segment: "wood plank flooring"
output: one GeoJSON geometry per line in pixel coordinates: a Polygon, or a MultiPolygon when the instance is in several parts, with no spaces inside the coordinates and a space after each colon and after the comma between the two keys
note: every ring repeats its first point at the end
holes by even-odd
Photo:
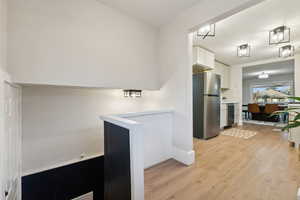
{"type": "Polygon", "coordinates": [[[145,171],[145,199],[148,200],[295,200],[298,186],[300,188],[300,163],[297,156],[297,150],[290,147],[284,135],[280,132],[274,132],[272,127],[253,125],[248,124],[240,128],[247,130],[258,131],[257,135],[248,140],[222,135],[207,141],[194,139],[194,147],[196,154],[196,162],[191,166],[187,167],[173,160],[167,161],[145,171]]]}

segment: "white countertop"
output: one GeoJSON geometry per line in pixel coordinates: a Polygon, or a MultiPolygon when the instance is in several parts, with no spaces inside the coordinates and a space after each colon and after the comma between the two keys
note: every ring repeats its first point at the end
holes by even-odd
{"type": "Polygon", "coordinates": [[[104,115],[100,116],[100,118],[101,120],[109,122],[128,129],[133,128],[136,126],[140,125],[141,124],[137,122],[127,118],[134,117],[152,115],[164,114],[169,113],[173,113],[173,110],[167,109],[165,109],[163,110],[150,111],[140,112],[129,113],[110,115],[104,115]]]}
{"type": "Polygon", "coordinates": [[[238,104],[238,102],[236,101],[221,101],[222,104],[238,104]]]}

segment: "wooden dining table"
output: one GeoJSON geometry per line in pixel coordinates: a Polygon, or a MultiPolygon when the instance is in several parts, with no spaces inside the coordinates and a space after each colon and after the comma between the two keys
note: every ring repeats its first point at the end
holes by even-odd
{"type": "MultiPolygon", "coordinates": [[[[242,109],[245,114],[246,117],[244,118],[249,119],[250,117],[250,113],[248,111],[248,104],[244,104],[242,105],[243,109],[242,109]]],[[[288,105],[286,104],[280,104],[278,105],[279,111],[280,111],[284,110],[288,108],[288,105]]],[[[259,106],[260,111],[263,115],[266,105],[267,104],[258,104],[259,106]]],[[[286,122],[288,120],[288,116],[287,114],[283,114],[279,117],[282,117],[282,121],[286,122]]]]}

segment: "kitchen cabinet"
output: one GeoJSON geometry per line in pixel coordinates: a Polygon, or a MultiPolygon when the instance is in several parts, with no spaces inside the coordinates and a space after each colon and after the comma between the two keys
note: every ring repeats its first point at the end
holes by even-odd
{"type": "Polygon", "coordinates": [[[215,63],[215,67],[213,71],[215,73],[220,75],[221,77],[221,88],[224,89],[230,89],[230,67],[224,64],[217,61],[215,63]]]}
{"type": "Polygon", "coordinates": [[[193,66],[199,67],[203,69],[204,70],[211,70],[215,68],[215,57],[214,53],[211,52],[207,50],[197,46],[196,46],[194,47],[193,48],[193,66]]]}

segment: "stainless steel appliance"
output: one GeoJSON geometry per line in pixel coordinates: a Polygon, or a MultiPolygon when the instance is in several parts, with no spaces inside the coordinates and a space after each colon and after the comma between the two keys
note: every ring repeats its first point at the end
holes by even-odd
{"type": "Polygon", "coordinates": [[[208,139],[219,135],[220,129],[220,81],[220,75],[215,74],[211,72],[202,72],[204,73],[194,74],[193,77],[193,133],[194,137],[202,139],[208,139]]]}
{"type": "Polygon", "coordinates": [[[232,127],[234,125],[235,121],[234,118],[235,120],[235,104],[231,103],[227,104],[227,111],[228,109],[227,114],[227,125],[228,127],[232,127]]]}

